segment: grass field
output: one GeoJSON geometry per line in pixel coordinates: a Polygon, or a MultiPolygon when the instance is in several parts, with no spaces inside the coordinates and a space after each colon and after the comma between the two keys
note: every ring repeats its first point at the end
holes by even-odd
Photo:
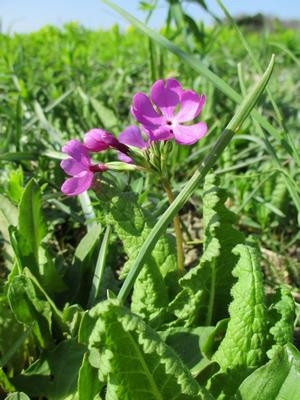
{"type": "MultiPolygon", "coordinates": [[[[196,23],[194,30],[176,27],[165,27],[150,40],[151,31],[143,33],[134,24],[124,33],[116,26],[107,31],[90,31],[73,22],[60,29],[50,26],[29,34],[0,35],[0,241],[0,396],[19,391],[27,394],[6,398],[92,399],[99,393],[107,399],[139,399],[138,389],[149,384],[149,399],[179,398],[184,399],[281,399],[279,391],[300,397],[299,352],[290,342],[297,344],[300,286],[300,174],[299,97],[300,31],[283,28],[278,22],[271,31],[237,28],[226,22],[208,28],[196,23]],[[173,145],[167,163],[168,175],[175,197],[183,191],[186,184],[238,109],[242,100],[259,80],[275,53],[275,66],[269,83],[251,115],[236,129],[230,144],[219,156],[211,174],[191,191],[189,201],[182,204],[179,214],[184,243],[185,275],[178,283],[173,226],[169,224],[167,233],[161,232],[152,256],[141,261],[145,266],[137,280],[130,300],[118,296],[127,307],[119,306],[115,298],[130,267],[135,268],[139,251],[169,205],[159,175],[133,171],[107,171],[99,191],[90,190],[78,197],[67,197],[59,190],[66,176],[60,167],[62,146],[70,139],[83,140],[84,134],[92,128],[102,128],[117,136],[126,126],[136,123],[129,110],[135,92],[149,93],[153,81],[174,77],[185,87],[207,96],[201,116],[208,126],[208,133],[193,146],[173,145]],[[258,397],[252,382],[265,382],[267,372],[281,386],[258,397]],[[133,355],[139,345],[140,371],[122,357],[129,345],[133,355]],[[197,358],[189,334],[199,339],[201,357],[197,358]],[[156,366],[168,384],[163,390],[154,370],[156,366]],[[240,344],[238,361],[231,346],[235,340],[240,344]],[[282,380],[275,374],[283,367],[289,371],[282,380]],[[255,317],[239,325],[247,311],[255,317]],[[239,335],[250,338],[250,344],[239,342],[239,335]],[[145,374],[145,378],[131,378],[130,373],[145,374]],[[165,367],[169,362],[176,366],[173,373],[165,367]],[[244,244],[243,236],[256,244],[244,244]],[[265,300],[264,310],[256,311],[265,300]],[[153,351],[162,345],[160,354],[153,351]],[[210,246],[213,239],[220,244],[210,246]]],[[[110,150],[93,155],[93,159],[106,163],[117,161],[116,151],[110,150]]],[[[123,285],[122,294],[133,287],[123,285]]]]}

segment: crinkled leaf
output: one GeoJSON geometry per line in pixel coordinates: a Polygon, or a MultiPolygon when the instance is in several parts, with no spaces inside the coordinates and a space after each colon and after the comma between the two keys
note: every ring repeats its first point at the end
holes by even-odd
{"type": "Polygon", "coordinates": [[[273,345],[271,349],[268,353],[270,358],[279,350],[281,346],[293,341],[294,326],[295,314],[295,303],[292,295],[288,287],[282,286],[276,290],[275,297],[272,297],[272,303],[269,309],[269,318],[271,322],[272,326],[270,329],[270,333],[273,338],[273,345]]]}
{"type": "Polygon", "coordinates": [[[263,280],[260,264],[260,256],[257,248],[249,245],[238,245],[233,252],[240,257],[238,263],[233,271],[233,276],[238,279],[232,289],[232,295],[233,299],[229,307],[230,318],[225,336],[213,358],[220,364],[222,371],[229,368],[256,367],[261,365],[265,359],[268,329],[267,324],[267,318],[263,280]]]}
{"type": "Polygon", "coordinates": [[[226,192],[218,187],[218,180],[212,175],[208,175],[205,181],[203,203],[204,245],[204,251],[201,257],[199,265],[192,269],[184,276],[180,280],[181,291],[170,306],[170,310],[178,319],[177,323],[183,324],[189,326],[204,324],[210,325],[215,323],[228,315],[228,305],[230,301],[230,292],[233,282],[232,271],[237,261],[238,257],[232,253],[233,248],[239,243],[243,243],[244,239],[243,234],[237,231],[233,226],[236,221],[236,216],[229,210],[225,207],[224,203],[227,197],[226,192]]]}
{"type": "Polygon", "coordinates": [[[278,352],[275,354],[274,358],[265,365],[259,368],[246,378],[239,388],[236,398],[240,400],[298,400],[300,397],[300,353],[292,344],[288,344],[278,352]]]}
{"type": "Polygon", "coordinates": [[[268,328],[262,272],[260,266],[260,256],[258,250],[254,245],[238,245],[233,252],[240,257],[238,262],[233,272],[233,276],[238,279],[232,289],[232,295],[233,299],[229,307],[230,318],[228,324],[225,336],[212,359],[218,362],[221,368],[219,373],[213,377],[210,383],[210,389],[215,396],[229,396],[233,395],[238,386],[247,375],[254,369],[262,365],[266,358],[266,353],[268,342],[268,328]]]}
{"type": "Polygon", "coordinates": [[[158,334],[154,331],[139,317],[131,313],[116,300],[111,300],[99,304],[90,311],[88,317],[83,320],[80,335],[81,339],[88,339],[88,345],[90,352],[89,360],[93,366],[98,369],[100,381],[107,382],[107,390],[106,399],[110,400],[125,399],[183,399],[211,399],[205,390],[201,388],[193,378],[190,372],[173,350],[162,341],[158,334]]]}
{"type": "MultiPolygon", "coordinates": [[[[167,234],[163,234],[159,239],[152,253],[148,258],[135,283],[133,292],[131,305],[132,311],[142,316],[148,320],[155,318],[162,312],[163,307],[167,307],[169,296],[168,288],[174,288],[175,277],[177,273],[176,246],[173,237],[167,234]]],[[[113,198],[110,204],[109,214],[107,216],[108,221],[114,228],[117,234],[121,240],[128,259],[124,269],[126,274],[135,259],[141,246],[145,240],[154,224],[154,219],[139,206],[135,195],[126,193],[113,198]]]]}

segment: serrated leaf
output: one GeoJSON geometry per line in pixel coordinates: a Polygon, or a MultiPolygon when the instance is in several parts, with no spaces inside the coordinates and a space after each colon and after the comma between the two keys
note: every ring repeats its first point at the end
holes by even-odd
{"type": "Polygon", "coordinates": [[[298,400],[300,397],[300,353],[292,344],[288,344],[277,353],[272,360],[252,373],[240,386],[236,398],[240,400],[298,400]]]}
{"type": "Polygon", "coordinates": [[[186,326],[190,326],[202,324],[210,325],[215,323],[228,315],[228,305],[230,301],[230,292],[233,282],[232,271],[238,259],[236,255],[232,253],[233,248],[238,244],[244,242],[244,236],[232,226],[236,221],[236,215],[226,208],[224,204],[227,198],[226,192],[218,187],[218,180],[212,175],[208,175],[205,180],[203,200],[204,247],[204,251],[201,257],[199,265],[192,269],[184,276],[180,280],[181,291],[170,306],[170,310],[178,318],[177,322],[186,326]]]}
{"type": "Polygon", "coordinates": [[[162,341],[157,333],[147,326],[144,321],[121,306],[118,300],[110,300],[99,304],[90,310],[88,318],[84,320],[81,329],[81,337],[88,338],[88,345],[90,352],[89,360],[93,366],[98,369],[100,382],[107,382],[106,400],[136,399],[140,398],[161,400],[166,399],[211,399],[205,390],[201,388],[193,378],[188,369],[182,362],[173,350],[162,341]]]}
{"type": "MultiPolygon", "coordinates": [[[[173,236],[165,234],[158,241],[151,255],[148,257],[143,269],[139,275],[135,283],[132,297],[131,310],[149,320],[157,317],[168,304],[169,295],[172,295],[168,288],[174,289],[177,273],[176,247],[173,236]]],[[[109,214],[107,214],[107,221],[112,225],[123,244],[124,249],[128,257],[128,260],[124,268],[126,273],[130,268],[138,253],[140,248],[155,222],[153,218],[138,205],[136,196],[129,193],[125,193],[113,198],[110,204],[109,214]]]]}
{"type": "Polygon", "coordinates": [[[235,254],[240,257],[238,262],[233,272],[233,276],[238,279],[231,291],[233,299],[229,307],[230,318],[225,336],[213,357],[214,360],[218,362],[222,370],[233,369],[237,368],[240,370],[250,367],[258,367],[265,361],[268,329],[263,280],[260,264],[260,256],[257,248],[249,245],[238,245],[234,250],[235,254]]]}
{"type": "Polygon", "coordinates": [[[273,338],[273,347],[269,350],[268,355],[270,358],[283,346],[288,343],[293,341],[295,315],[295,303],[292,295],[288,287],[284,286],[279,287],[275,294],[272,298],[272,303],[268,311],[270,321],[272,326],[270,329],[270,333],[273,338]]]}

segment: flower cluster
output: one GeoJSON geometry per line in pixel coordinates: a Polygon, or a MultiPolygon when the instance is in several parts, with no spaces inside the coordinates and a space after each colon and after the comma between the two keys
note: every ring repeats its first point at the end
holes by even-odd
{"type": "Polygon", "coordinates": [[[131,109],[131,114],[140,125],[140,128],[133,125],[128,127],[120,133],[117,139],[110,133],[100,129],[92,129],[85,134],[83,144],[77,140],[71,140],[61,149],[70,157],[60,163],[62,168],[70,177],[64,183],[61,189],[64,194],[71,196],[77,195],[87,190],[92,184],[95,173],[101,173],[107,170],[108,166],[104,164],[92,164],[89,152],[100,152],[110,148],[117,150],[120,161],[127,163],[137,162],[134,156],[136,150],[146,153],[151,150],[153,142],[163,142],[175,139],[176,143],[184,145],[190,145],[195,143],[207,133],[207,126],[203,121],[190,125],[186,124],[198,117],[205,102],[205,95],[200,96],[192,90],[184,90],[177,80],[170,78],[165,81],[160,79],[154,83],[150,92],[150,97],[143,93],[139,92],[133,98],[131,109]]]}

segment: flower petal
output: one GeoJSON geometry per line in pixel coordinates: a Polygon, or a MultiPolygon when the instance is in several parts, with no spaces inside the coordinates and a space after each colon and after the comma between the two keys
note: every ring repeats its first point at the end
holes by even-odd
{"type": "Polygon", "coordinates": [[[204,104],[206,99],[204,95],[199,96],[199,95],[191,90],[185,90],[187,91],[183,91],[180,97],[181,107],[179,111],[175,117],[175,120],[180,123],[182,122],[186,122],[191,121],[199,115],[204,104]]]}
{"type": "Polygon", "coordinates": [[[61,188],[61,190],[65,195],[70,196],[74,196],[79,194],[85,191],[91,186],[93,179],[93,173],[88,171],[84,171],[79,174],[73,177],[66,180],[63,184],[61,188]]]}
{"type": "Polygon", "coordinates": [[[62,147],[62,151],[66,153],[72,158],[87,167],[90,165],[90,160],[87,149],[85,147],[80,141],[76,140],[70,140],[62,147]]]}
{"type": "Polygon", "coordinates": [[[86,171],[88,167],[72,158],[68,158],[61,161],[60,165],[61,167],[68,175],[73,176],[78,174],[83,171],[86,171]]]}
{"type": "Polygon", "coordinates": [[[143,138],[140,130],[137,126],[133,125],[131,125],[121,132],[119,136],[119,142],[127,145],[136,147],[141,149],[145,149],[147,147],[147,143],[145,142],[143,138]]]}
{"type": "Polygon", "coordinates": [[[156,130],[148,132],[150,142],[151,141],[163,141],[173,139],[174,137],[173,131],[170,130],[170,127],[166,126],[162,126],[156,130]]]}
{"type": "Polygon", "coordinates": [[[133,98],[132,106],[131,108],[131,112],[134,118],[143,125],[147,128],[157,128],[164,121],[163,117],[158,114],[154,109],[152,104],[149,98],[145,94],[138,92],[133,98]]]}
{"type": "Polygon", "coordinates": [[[157,80],[153,85],[151,89],[151,99],[155,104],[159,108],[166,119],[171,120],[173,117],[174,112],[180,100],[179,96],[175,88],[175,79],[168,83],[168,79],[166,83],[162,80],[157,80]]]}
{"type": "Polygon", "coordinates": [[[101,129],[95,128],[87,132],[84,137],[84,144],[86,148],[90,151],[95,152],[97,152],[105,150],[116,140],[113,135],[101,129]]]}
{"type": "Polygon", "coordinates": [[[193,144],[206,134],[207,130],[207,125],[203,122],[199,122],[199,123],[192,125],[188,126],[180,125],[179,124],[175,127],[174,128],[174,134],[176,141],[178,144],[189,145],[193,144]]]}
{"type": "Polygon", "coordinates": [[[171,90],[174,91],[180,96],[183,91],[181,84],[174,78],[168,78],[166,81],[166,87],[171,90]]]}
{"type": "Polygon", "coordinates": [[[123,162],[131,164],[133,163],[133,160],[128,156],[123,153],[119,152],[118,155],[118,159],[123,162]]]}

